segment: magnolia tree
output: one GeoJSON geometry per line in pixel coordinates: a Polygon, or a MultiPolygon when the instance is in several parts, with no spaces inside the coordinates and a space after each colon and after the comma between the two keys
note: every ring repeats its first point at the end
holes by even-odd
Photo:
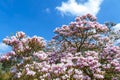
{"type": "Polygon", "coordinates": [[[62,27],[58,28],[55,29],[55,34],[56,34],[50,42],[46,43],[44,39],[41,37],[34,36],[30,38],[30,37],[26,36],[25,33],[21,32],[17,32],[15,36],[8,37],[3,40],[4,43],[12,47],[12,51],[2,56],[1,55],[0,61],[2,65],[2,70],[4,70],[5,71],[1,73],[3,74],[8,73],[9,77],[8,76],[7,80],[120,80],[120,47],[114,45],[114,41],[120,37],[118,36],[117,38],[115,32],[114,35],[112,30],[107,25],[111,26],[111,24],[101,24],[97,22],[95,17],[89,14],[86,15],[80,16],[78,16],[75,21],[76,22],[72,22],[68,25],[63,25],[62,27]]]}

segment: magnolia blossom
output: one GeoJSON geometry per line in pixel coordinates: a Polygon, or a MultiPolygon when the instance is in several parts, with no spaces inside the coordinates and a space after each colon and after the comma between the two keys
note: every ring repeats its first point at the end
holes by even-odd
{"type": "Polygon", "coordinates": [[[0,61],[2,65],[1,65],[4,72],[1,72],[1,76],[4,75],[8,74],[9,76],[10,77],[6,80],[120,80],[120,46],[118,46],[114,45],[113,39],[110,38],[110,34],[111,34],[109,29],[106,25],[96,22],[96,17],[95,17],[90,14],[87,14],[82,16],[78,16],[74,22],[72,22],[68,25],[64,25],[61,27],[55,29],[55,34],[56,34],[50,42],[46,43],[46,42],[43,38],[38,36],[28,37],[23,31],[17,32],[15,36],[8,37],[3,40],[4,43],[12,47],[12,51],[0,57],[0,61]]]}
{"type": "Polygon", "coordinates": [[[16,76],[18,78],[20,78],[22,74],[23,73],[20,72],[16,73],[15,77],[16,76]]]}
{"type": "Polygon", "coordinates": [[[33,54],[35,55],[33,56],[37,56],[39,60],[45,60],[46,59],[48,55],[45,53],[41,51],[38,52],[33,54]]]}
{"type": "Polygon", "coordinates": [[[37,73],[33,71],[28,68],[26,68],[26,75],[33,76],[37,73]]]}
{"type": "Polygon", "coordinates": [[[17,38],[24,38],[25,37],[25,33],[21,31],[19,32],[17,32],[16,35],[17,38]]]}

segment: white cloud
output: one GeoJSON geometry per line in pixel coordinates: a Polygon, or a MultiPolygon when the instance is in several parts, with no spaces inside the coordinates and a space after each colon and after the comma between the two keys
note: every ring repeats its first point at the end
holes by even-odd
{"type": "Polygon", "coordinates": [[[115,30],[116,31],[120,30],[120,23],[119,23],[117,24],[112,28],[115,30]]]}
{"type": "Polygon", "coordinates": [[[9,47],[5,44],[3,43],[0,43],[0,50],[4,51],[5,50],[9,47]]]}
{"type": "MultiPolygon", "coordinates": [[[[114,30],[114,32],[118,32],[120,29],[120,23],[117,24],[111,28],[114,30]]],[[[119,39],[115,41],[115,45],[120,44],[120,39],[119,39]]],[[[117,34],[120,38],[120,33],[118,33],[117,34]]]]}
{"type": "Polygon", "coordinates": [[[104,1],[102,0],[88,0],[87,2],[83,3],[79,3],[75,0],[69,0],[66,2],[62,2],[62,5],[55,8],[57,9],[57,10],[61,12],[62,15],[71,15],[76,16],[85,14],[89,13],[93,15],[95,15],[99,12],[101,3],[104,1]]]}
{"type": "Polygon", "coordinates": [[[0,43],[0,55],[4,54],[5,53],[11,49],[10,47],[5,44],[1,42],[0,43]]]}

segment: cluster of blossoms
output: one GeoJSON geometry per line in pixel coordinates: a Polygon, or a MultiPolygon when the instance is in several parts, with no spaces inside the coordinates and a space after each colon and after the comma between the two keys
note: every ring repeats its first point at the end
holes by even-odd
{"type": "Polygon", "coordinates": [[[12,51],[7,53],[8,54],[6,54],[2,56],[1,56],[0,60],[3,64],[3,66],[4,68],[9,67],[16,65],[22,65],[27,63],[25,62],[32,60],[30,59],[35,59],[31,56],[33,56],[33,52],[34,53],[41,50],[45,47],[46,43],[42,37],[33,36],[32,38],[26,36],[24,32],[18,32],[17,31],[16,36],[14,36],[8,37],[3,40],[4,43],[12,47],[12,51]]]}
{"type": "Polygon", "coordinates": [[[2,63],[2,67],[6,70],[6,68],[9,68],[10,76],[8,80],[119,80],[120,78],[120,47],[113,44],[112,43],[108,35],[107,36],[109,30],[107,26],[100,24],[96,22],[96,18],[89,14],[86,15],[77,17],[75,22],[71,22],[69,26],[64,25],[60,28],[55,29],[56,36],[46,45],[46,43],[44,39],[40,37],[35,36],[30,38],[25,35],[26,34],[22,32],[18,32],[17,31],[16,36],[11,36],[10,38],[6,38],[2,41],[6,44],[12,47],[12,51],[5,55],[1,56],[0,61],[2,63]]]}
{"type": "Polygon", "coordinates": [[[101,41],[101,37],[107,33],[109,29],[108,28],[106,25],[103,25],[97,22],[96,23],[96,18],[89,14],[83,16],[79,16],[77,17],[75,22],[71,22],[70,25],[66,26],[68,25],[63,25],[62,27],[58,28],[55,29],[56,36],[54,38],[55,40],[59,40],[58,41],[62,46],[64,51],[65,50],[67,49],[65,48],[72,47],[77,49],[77,53],[78,52],[85,49],[86,47],[86,50],[90,50],[91,48],[91,50],[97,48],[97,49],[100,48],[98,49],[102,48],[99,46],[104,46],[106,43],[107,42],[109,41],[109,38],[106,37],[102,43],[101,41]]]}

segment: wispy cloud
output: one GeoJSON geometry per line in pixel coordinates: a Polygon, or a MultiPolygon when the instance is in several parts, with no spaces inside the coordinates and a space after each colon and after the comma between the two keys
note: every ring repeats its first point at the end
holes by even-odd
{"type": "Polygon", "coordinates": [[[62,5],[55,8],[57,9],[57,10],[61,12],[62,15],[71,15],[76,16],[85,14],[90,13],[93,15],[97,15],[98,11],[99,13],[101,2],[102,4],[103,0],[89,0],[84,3],[80,3],[79,1],[79,3],[75,0],[69,0],[66,2],[62,2],[62,5]]]}
{"type": "Polygon", "coordinates": [[[47,8],[44,10],[48,13],[50,13],[51,12],[49,8],[47,8]]]}
{"type": "Polygon", "coordinates": [[[1,42],[0,43],[0,55],[4,54],[5,53],[11,49],[10,47],[5,44],[1,42]]]}

